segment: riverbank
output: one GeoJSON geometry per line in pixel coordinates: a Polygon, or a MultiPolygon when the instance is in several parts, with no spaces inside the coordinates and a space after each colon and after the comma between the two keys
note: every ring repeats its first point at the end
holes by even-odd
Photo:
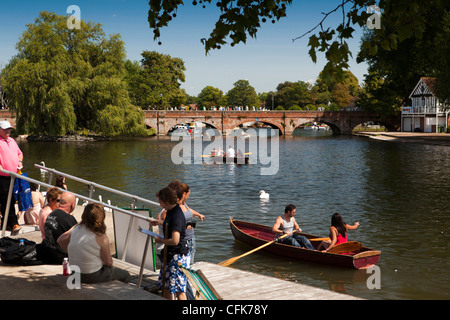
{"type": "Polygon", "coordinates": [[[35,135],[24,135],[20,136],[20,138],[25,139],[29,141],[46,142],[68,142],[91,141],[107,141],[111,139],[108,137],[97,135],[81,135],[77,134],[75,135],[57,136],[35,135]]]}
{"type": "MultiPolygon", "coordinates": [[[[5,264],[0,260],[0,300],[123,300],[148,300],[155,301],[166,300],[159,295],[137,287],[140,267],[114,258],[114,265],[130,272],[132,279],[128,284],[117,281],[95,284],[81,284],[77,290],[69,288],[68,283],[73,285],[73,281],[62,275],[62,265],[55,265],[18,266],[5,264]]],[[[195,270],[201,270],[223,300],[354,300],[362,300],[361,298],[341,293],[292,282],[238,269],[220,266],[216,264],[202,261],[196,263],[191,267],[195,270]],[[281,291],[285,295],[278,295],[281,291]]],[[[12,238],[24,238],[40,243],[41,239],[40,232],[24,225],[22,219],[19,220],[24,230],[12,238]]],[[[159,272],[144,269],[142,283],[142,287],[149,289],[156,287],[159,272]]],[[[111,246],[114,247],[114,229],[111,213],[107,213],[106,223],[111,246]]],[[[84,206],[77,206],[73,213],[74,217],[80,221],[84,206]]]]}
{"type": "Polygon", "coordinates": [[[367,137],[371,139],[392,142],[413,143],[426,144],[439,145],[450,146],[450,134],[442,133],[431,133],[409,132],[359,132],[353,134],[356,136],[367,137]]]}

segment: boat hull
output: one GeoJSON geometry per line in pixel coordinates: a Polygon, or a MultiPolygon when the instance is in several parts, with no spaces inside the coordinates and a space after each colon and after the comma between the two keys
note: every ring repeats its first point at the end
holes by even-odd
{"type": "MultiPolygon", "coordinates": [[[[305,249],[279,243],[275,243],[262,249],[263,251],[282,256],[297,260],[303,260],[318,263],[341,267],[359,269],[365,269],[377,264],[380,257],[381,252],[370,248],[362,247],[358,252],[342,254],[337,254],[305,249]]],[[[271,231],[271,227],[237,220],[230,220],[230,225],[232,233],[236,240],[240,241],[254,247],[258,247],[274,239],[275,235],[271,231]]],[[[310,239],[320,237],[305,233],[300,234],[310,239]]],[[[312,240],[312,244],[316,246],[320,244],[312,240]]]]}
{"type": "Polygon", "coordinates": [[[249,162],[249,157],[239,157],[215,156],[210,157],[213,159],[215,163],[229,163],[244,164],[248,164],[249,162]]]}

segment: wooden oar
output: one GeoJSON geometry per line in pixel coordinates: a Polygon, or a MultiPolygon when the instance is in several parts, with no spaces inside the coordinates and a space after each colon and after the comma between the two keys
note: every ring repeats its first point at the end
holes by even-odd
{"type": "Polygon", "coordinates": [[[342,253],[359,251],[361,249],[362,245],[360,242],[354,241],[351,241],[347,242],[339,244],[327,251],[329,253],[339,254],[342,253]]]}
{"type": "Polygon", "coordinates": [[[279,240],[291,235],[294,231],[287,233],[275,239],[248,252],[239,256],[228,259],[217,264],[223,266],[228,266],[230,265],[239,259],[266,247],[270,245],[279,240]]]}
{"type": "Polygon", "coordinates": [[[310,241],[327,241],[331,239],[328,237],[324,238],[313,238],[307,239],[310,241]]]}

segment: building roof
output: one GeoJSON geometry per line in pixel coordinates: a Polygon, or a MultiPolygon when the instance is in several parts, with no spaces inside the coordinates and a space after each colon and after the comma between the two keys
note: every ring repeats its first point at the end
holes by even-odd
{"type": "Polygon", "coordinates": [[[436,78],[430,77],[421,77],[419,81],[412,92],[409,98],[417,97],[430,96],[430,95],[435,96],[435,86],[436,78]]]}

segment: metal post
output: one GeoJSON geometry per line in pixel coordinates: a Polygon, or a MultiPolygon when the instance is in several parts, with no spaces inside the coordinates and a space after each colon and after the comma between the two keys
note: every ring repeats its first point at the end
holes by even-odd
{"type": "Polygon", "coordinates": [[[147,235],[147,239],[146,239],[144,251],[142,260],[140,270],[138,279],[137,288],[140,288],[142,281],[143,273],[146,260],[149,243],[151,239],[151,235],[147,235]]]}
{"type": "Polygon", "coordinates": [[[123,255],[121,260],[124,261],[126,256],[128,246],[129,238],[131,234],[132,226],[134,222],[134,216],[132,216],[130,217],[130,221],[129,223],[126,237],[123,251],[123,255]]]}
{"type": "Polygon", "coordinates": [[[52,184],[53,176],[53,172],[51,172],[49,173],[49,177],[48,184],[51,185],[52,184]]]}
{"type": "MultiPolygon", "coordinates": [[[[125,241],[123,252],[122,261],[125,261],[125,259],[127,251],[129,239],[130,235],[131,237],[132,226],[134,222],[134,217],[132,216],[129,223],[128,227],[127,234],[125,241]]],[[[137,199],[133,199],[133,203],[131,205],[131,211],[134,212],[135,212],[136,204],[135,206],[136,200],[137,199]]]]}
{"type": "Polygon", "coordinates": [[[4,237],[5,236],[6,228],[8,220],[10,207],[11,206],[11,202],[15,179],[15,177],[11,177],[9,191],[7,202],[5,210],[5,216],[2,218],[4,218],[2,232],[2,237],[4,237]]]}

